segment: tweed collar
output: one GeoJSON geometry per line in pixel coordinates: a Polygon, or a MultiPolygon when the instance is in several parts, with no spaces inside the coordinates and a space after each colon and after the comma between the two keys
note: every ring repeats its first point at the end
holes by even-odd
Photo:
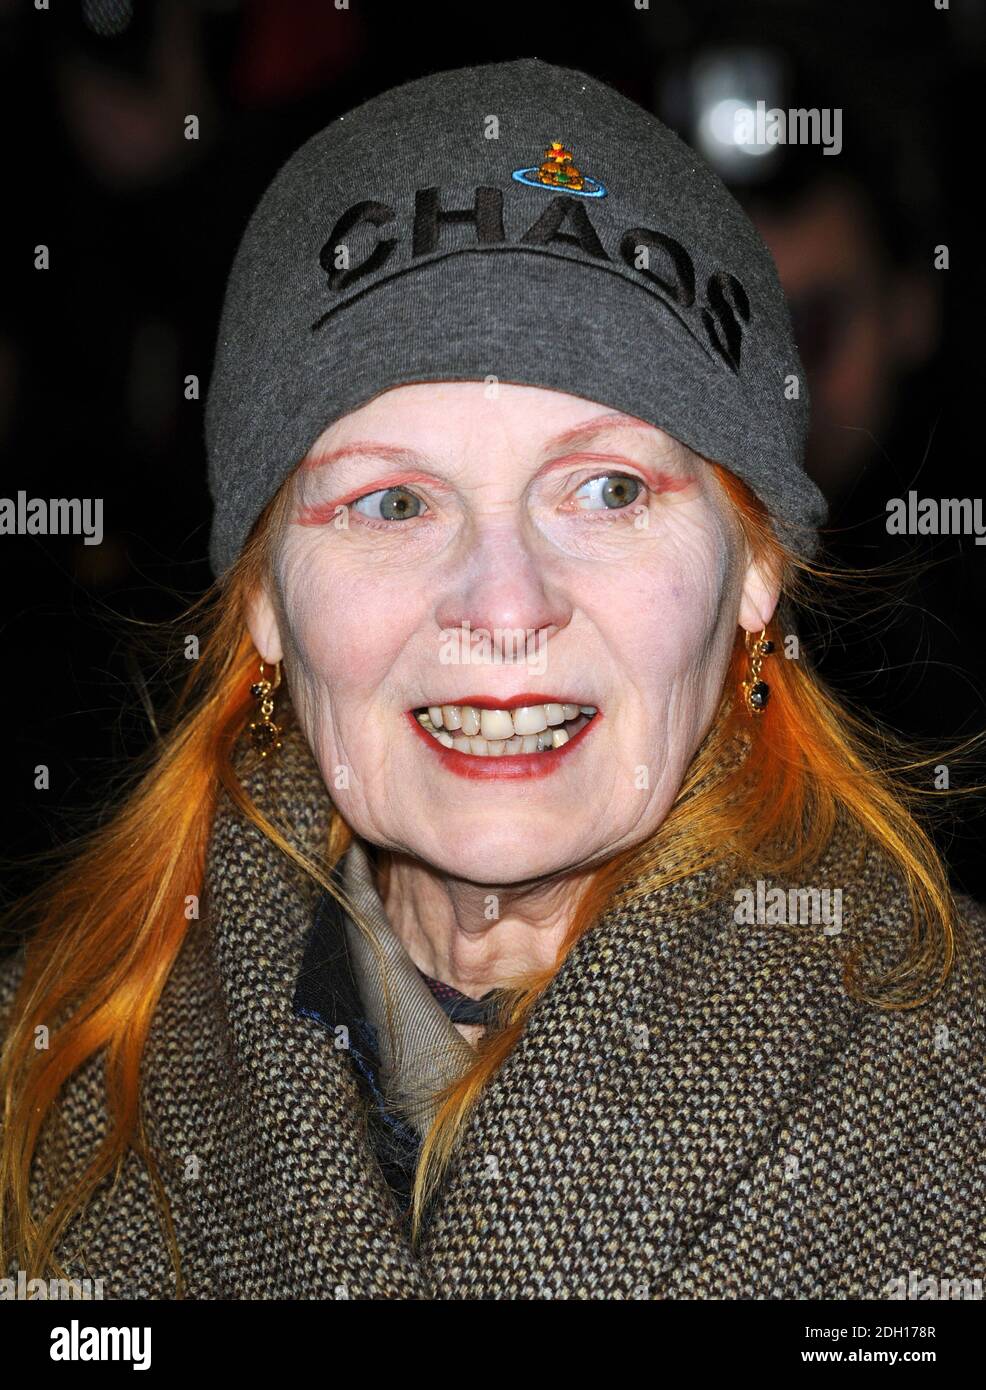
{"type": "MultiPolygon", "coordinates": [[[[303,1250],[304,1281],[343,1281],[351,1296],[427,1297],[437,1287],[448,1296],[493,1296],[506,1268],[524,1270],[528,1296],[552,1296],[553,1260],[582,1272],[568,1279],[566,1297],[632,1296],[634,1275],[613,1256],[621,1243],[621,1190],[632,1188],[645,1211],[647,1277],[661,1281],[684,1245],[732,1192],[792,1107],[814,1086],[857,1027],[862,1007],[845,996],[837,940],[817,928],[735,924],[732,895],[715,897],[711,875],[644,894],[628,906],[610,911],[578,942],[535,1007],[521,1039],[482,1096],[467,1122],[455,1159],[428,1217],[422,1245],[412,1252],[366,1143],[351,1062],[331,1027],[292,1008],[319,890],[222,796],[215,819],[206,876],[211,945],[201,997],[219,1005],[214,1042],[233,1060],[236,1130],[214,1136],[223,1161],[239,1170],[284,1249],[303,1250]],[[347,1236],[358,1230],[353,1251],[371,1241],[377,1262],[347,1258],[347,1236]],[[478,1252],[495,1233],[497,1257],[485,1262],[478,1252]],[[573,1226],[571,1191],[583,1193],[573,1226]]],[[[240,754],[243,783],[252,799],[297,848],[318,857],[326,845],[331,803],[316,762],[289,712],[281,754],[262,764],[240,754]]],[[[899,897],[889,897],[884,868],[871,857],[852,862],[835,845],[818,879],[844,888],[844,939],[865,922],[876,893],[886,920],[903,921],[899,897]]],[[[296,1290],[299,1266],[286,1258],[282,1284],[296,1290]]]]}

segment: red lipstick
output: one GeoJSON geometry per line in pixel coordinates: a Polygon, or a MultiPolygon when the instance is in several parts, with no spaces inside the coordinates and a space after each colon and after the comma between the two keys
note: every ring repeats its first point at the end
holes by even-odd
{"type": "MultiPolygon", "coordinates": [[[[513,780],[543,777],[559,770],[562,760],[580,745],[601,718],[598,712],[578,733],[559,748],[528,754],[504,754],[497,756],[474,755],[447,748],[422,727],[412,710],[406,716],[417,736],[425,742],[447,770],[458,776],[469,779],[513,780]]],[[[510,708],[516,706],[545,703],[542,698],[525,696],[514,699],[513,705],[473,698],[460,702],[482,708],[510,708]]]]}
{"type": "Polygon", "coordinates": [[[534,692],[521,692],[510,696],[469,695],[452,699],[432,700],[419,708],[447,706],[471,706],[482,709],[502,709],[506,710],[552,703],[563,704],[588,705],[594,703],[590,700],[570,698],[553,693],[549,694],[534,692]]]}

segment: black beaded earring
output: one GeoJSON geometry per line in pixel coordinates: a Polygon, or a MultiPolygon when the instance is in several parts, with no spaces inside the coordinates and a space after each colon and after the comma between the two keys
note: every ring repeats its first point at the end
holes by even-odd
{"type": "Polygon", "coordinates": [[[750,631],[745,634],[745,647],[750,656],[750,674],[741,684],[747,708],[751,714],[761,714],[770,699],[770,686],[760,678],[760,671],[764,657],[774,651],[774,643],[765,637],[766,631],[765,627],[756,639],[750,631]]]}

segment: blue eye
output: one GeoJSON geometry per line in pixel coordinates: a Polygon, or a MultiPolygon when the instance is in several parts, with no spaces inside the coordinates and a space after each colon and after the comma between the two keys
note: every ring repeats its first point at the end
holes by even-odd
{"type": "Polygon", "coordinates": [[[354,501],[352,505],[357,510],[375,520],[391,520],[398,521],[413,518],[420,515],[423,505],[418,497],[404,487],[392,487],[369,494],[354,501]]]}
{"type": "Polygon", "coordinates": [[[641,484],[639,480],[629,475],[612,474],[587,480],[575,494],[579,507],[583,509],[599,509],[599,502],[604,509],[618,509],[628,506],[636,500],[641,490],[641,484]]]}

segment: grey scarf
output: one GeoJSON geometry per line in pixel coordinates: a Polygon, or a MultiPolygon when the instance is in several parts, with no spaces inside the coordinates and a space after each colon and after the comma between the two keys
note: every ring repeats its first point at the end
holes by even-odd
{"type": "Polygon", "coordinates": [[[383,966],[367,938],[347,914],[345,921],[349,953],[367,1016],[376,1031],[381,1053],[381,1084],[389,1102],[400,1107],[420,1135],[426,1134],[434,1117],[433,1096],[473,1060],[473,1049],[447,1018],[388,920],[372,879],[372,869],[364,846],[356,837],[344,858],[343,885],[347,895],[369,920],[383,955],[383,966]],[[392,1018],[387,1014],[384,984],[384,971],[391,994],[392,1018]]]}

